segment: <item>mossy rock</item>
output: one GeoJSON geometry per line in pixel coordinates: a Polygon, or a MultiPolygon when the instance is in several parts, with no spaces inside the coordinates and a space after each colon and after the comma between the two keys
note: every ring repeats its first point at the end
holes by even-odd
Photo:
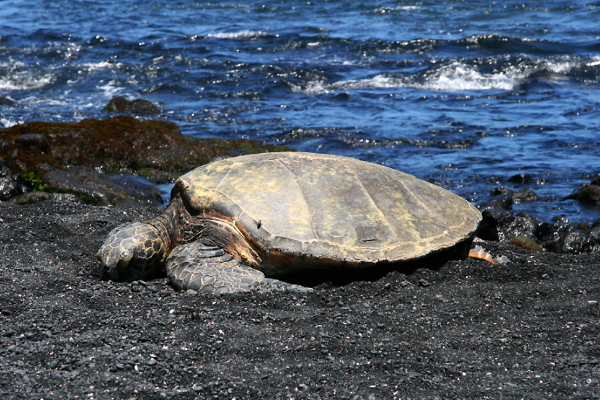
{"type": "Polygon", "coordinates": [[[0,140],[4,145],[0,147],[0,156],[13,174],[21,176],[22,181],[34,190],[49,191],[59,191],[44,177],[53,171],[68,171],[78,167],[95,168],[104,172],[117,172],[142,176],[155,183],[172,182],[180,175],[214,159],[265,152],[290,151],[288,148],[262,144],[251,140],[200,139],[183,135],[176,124],[163,121],[141,121],[129,116],[122,115],[104,120],[92,119],[85,119],[77,123],[31,122],[0,130],[0,140]]]}
{"type": "Polygon", "coordinates": [[[85,119],[77,123],[31,122],[0,130],[0,138],[10,145],[0,150],[0,155],[12,171],[19,173],[36,170],[38,165],[47,164],[56,169],[63,169],[74,166],[102,167],[105,171],[135,173],[141,170],[145,170],[145,176],[150,179],[182,174],[217,157],[226,157],[264,152],[291,151],[287,148],[261,144],[252,140],[234,139],[230,140],[216,139],[200,139],[183,135],[176,124],[163,121],[141,121],[129,116],[118,116],[105,120],[85,119]],[[24,135],[35,135],[39,142],[45,138],[45,146],[32,146],[29,142],[21,140],[24,135]],[[20,171],[18,167],[25,166],[25,171],[20,171]]]}
{"type": "Polygon", "coordinates": [[[600,186],[593,183],[598,181],[598,178],[592,183],[584,186],[583,188],[574,192],[570,195],[565,198],[570,199],[574,199],[579,201],[583,203],[595,205],[600,205],[600,186]]]}

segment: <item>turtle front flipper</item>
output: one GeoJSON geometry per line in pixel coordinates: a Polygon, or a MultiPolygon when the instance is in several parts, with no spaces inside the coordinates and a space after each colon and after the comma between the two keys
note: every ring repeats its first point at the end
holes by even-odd
{"type": "Polygon", "coordinates": [[[307,291],[311,289],[270,278],[266,278],[262,272],[242,264],[218,247],[204,245],[198,242],[193,242],[175,248],[167,259],[166,264],[167,274],[176,288],[183,290],[191,289],[200,292],[217,294],[232,293],[253,290],[265,291],[278,290],[286,290],[307,291]]]}

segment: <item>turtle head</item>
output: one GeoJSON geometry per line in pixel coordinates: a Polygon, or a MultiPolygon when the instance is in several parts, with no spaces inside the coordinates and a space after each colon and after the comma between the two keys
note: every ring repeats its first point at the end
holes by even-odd
{"type": "Polygon", "coordinates": [[[151,278],[160,274],[164,267],[164,262],[168,249],[167,241],[161,235],[158,229],[148,223],[134,223],[121,226],[110,232],[107,238],[98,251],[97,256],[105,268],[104,277],[116,281],[131,281],[151,278]]]}

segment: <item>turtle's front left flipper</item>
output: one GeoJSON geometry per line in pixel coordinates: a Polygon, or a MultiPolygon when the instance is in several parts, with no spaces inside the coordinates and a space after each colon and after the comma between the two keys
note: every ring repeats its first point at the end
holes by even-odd
{"type": "Polygon", "coordinates": [[[262,272],[242,264],[218,247],[206,246],[198,242],[194,242],[176,247],[167,259],[166,266],[167,274],[176,288],[183,290],[191,289],[200,292],[217,294],[230,293],[253,290],[265,291],[278,290],[288,290],[307,291],[311,289],[274,279],[266,278],[262,272]]]}

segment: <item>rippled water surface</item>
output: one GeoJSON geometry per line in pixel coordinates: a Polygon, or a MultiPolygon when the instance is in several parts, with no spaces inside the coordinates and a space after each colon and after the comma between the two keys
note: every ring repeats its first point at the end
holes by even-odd
{"type": "Polygon", "coordinates": [[[346,155],[390,166],[439,184],[477,203],[488,199],[494,187],[530,188],[548,201],[514,205],[514,210],[530,212],[545,221],[562,214],[574,222],[599,219],[600,209],[562,199],[600,172],[600,3],[587,1],[306,1],[195,2],[191,1],[12,1],[0,0],[0,95],[17,101],[14,107],[0,107],[0,124],[6,126],[33,120],[74,121],[89,117],[106,118],[101,108],[115,95],[152,100],[164,110],[159,118],[177,123],[185,134],[201,137],[246,138],[282,144],[301,150],[346,155]],[[519,186],[506,181],[517,172],[531,174],[537,182],[519,186]]]}

